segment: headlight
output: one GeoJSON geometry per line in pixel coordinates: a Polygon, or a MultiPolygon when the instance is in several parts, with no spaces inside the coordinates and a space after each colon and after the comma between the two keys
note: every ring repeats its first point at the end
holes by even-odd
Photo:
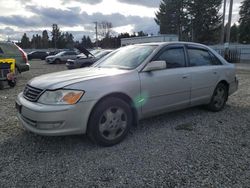
{"type": "Polygon", "coordinates": [[[39,99],[38,102],[44,104],[69,104],[71,105],[77,103],[84,94],[84,91],[74,90],[57,90],[53,91],[47,91],[42,94],[39,99]]]}

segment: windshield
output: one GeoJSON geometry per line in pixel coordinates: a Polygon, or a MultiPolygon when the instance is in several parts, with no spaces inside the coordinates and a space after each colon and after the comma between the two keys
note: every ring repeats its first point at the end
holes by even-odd
{"type": "Polygon", "coordinates": [[[112,51],[102,51],[98,53],[94,56],[97,58],[101,58],[105,56],[106,55],[112,51]]]}
{"type": "Polygon", "coordinates": [[[60,56],[64,54],[66,52],[62,51],[64,52],[60,52],[56,54],[56,55],[60,56]]]}
{"type": "Polygon", "coordinates": [[[109,68],[128,69],[133,69],[137,67],[153,52],[156,47],[157,46],[146,46],[142,45],[140,46],[131,46],[123,47],[112,53],[99,61],[97,66],[101,68],[109,68]]]}

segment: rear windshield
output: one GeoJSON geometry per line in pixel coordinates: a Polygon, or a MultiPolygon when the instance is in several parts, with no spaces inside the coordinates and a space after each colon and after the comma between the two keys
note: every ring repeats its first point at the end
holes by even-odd
{"type": "Polygon", "coordinates": [[[15,45],[10,43],[5,43],[7,44],[1,44],[2,50],[2,52],[3,50],[5,54],[16,54],[17,55],[18,54],[19,56],[20,53],[18,49],[15,45]]]}

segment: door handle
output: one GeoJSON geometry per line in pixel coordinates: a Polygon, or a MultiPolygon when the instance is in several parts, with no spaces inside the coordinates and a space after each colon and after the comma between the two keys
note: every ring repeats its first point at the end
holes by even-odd
{"type": "Polygon", "coordinates": [[[188,77],[188,75],[183,75],[182,77],[183,79],[187,79],[188,77]]]}
{"type": "Polygon", "coordinates": [[[212,73],[216,75],[217,73],[217,71],[215,71],[212,73]]]}

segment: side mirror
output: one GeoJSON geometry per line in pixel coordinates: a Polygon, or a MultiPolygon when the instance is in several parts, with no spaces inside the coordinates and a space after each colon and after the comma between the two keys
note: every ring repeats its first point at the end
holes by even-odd
{"type": "Polygon", "coordinates": [[[166,69],[166,62],[164,61],[151,61],[153,62],[149,62],[143,70],[144,72],[148,72],[158,70],[162,70],[166,69]]]}

